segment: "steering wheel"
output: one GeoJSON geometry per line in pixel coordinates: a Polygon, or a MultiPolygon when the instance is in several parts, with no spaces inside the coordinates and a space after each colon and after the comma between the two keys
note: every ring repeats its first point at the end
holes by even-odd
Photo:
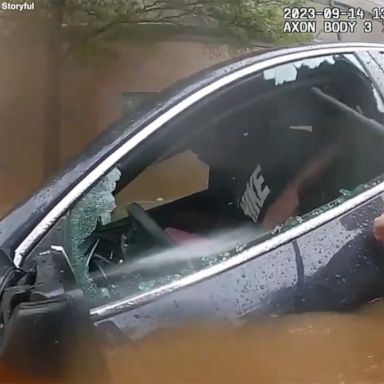
{"type": "Polygon", "coordinates": [[[153,238],[160,244],[165,246],[169,246],[173,244],[172,240],[150,216],[138,203],[132,203],[127,207],[127,211],[132,218],[153,238]]]}

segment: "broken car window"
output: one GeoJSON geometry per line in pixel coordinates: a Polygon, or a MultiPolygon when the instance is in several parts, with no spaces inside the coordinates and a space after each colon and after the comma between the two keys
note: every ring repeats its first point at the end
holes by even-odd
{"type": "Polygon", "coordinates": [[[132,296],[173,282],[234,257],[251,245],[269,238],[335,206],[372,185],[370,181],[384,174],[384,164],[381,154],[384,138],[382,97],[377,87],[377,81],[370,78],[372,58],[362,55],[332,55],[293,62],[271,68],[209,99],[181,118],[153,140],[138,148],[135,162],[125,158],[76,204],[70,212],[70,258],[85,294],[103,300],[132,296]]]}
{"type": "Polygon", "coordinates": [[[94,232],[98,225],[105,225],[111,222],[111,214],[116,206],[115,199],[113,195],[117,182],[121,176],[121,172],[115,168],[106,175],[103,179],[98,182],[94,188],[81,199],[71,211],[68,228],[70,232],[68,236],[70,240],[70,248],[69,257],[78,281],[85,292],[91,295],[96,293],[96,288],[88,273],[90,259],[94,251],[94,244],[89,240],[89,236],[94,232]]]}

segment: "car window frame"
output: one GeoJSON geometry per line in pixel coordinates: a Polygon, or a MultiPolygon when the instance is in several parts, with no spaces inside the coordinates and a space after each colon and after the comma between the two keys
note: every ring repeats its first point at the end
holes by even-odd
{"type": "MultiPolygon", "coordinates": [[[[76,202],[82,196],[123,158],[145,140],[160,129],[168,122],[177,117],[199,101],[221,90],[228,85],[232,85],[248,76],[253,75],[275,66],[287,63],[310,58],[335,54],[352,54],[357,51],[383,51],[383,45],[350,44],[334,45],[308,47],[304,50],[283,52],[278,56],[263,60],[261,55],[260,61],[235,71],[194,92],[160,115],[123,143],[92,170],[77,184],[44,216],[40,222],[19,245],[15,250],[14,263],[17,267],[21,266],[24,259],[40,239],[45,235],[58,219],[64,215],[76,202]]],[[[218,264],[151,291],[135,296],[135,302],[144,302],[152,300],[160,295],[200,281],[244,263],[284,244],[334,219],[355,207],[384,192],[384,181],[321,214],[263,242],[246,249],[230,259],[218,264]]],[[[111,310],[127,303],[128,299],[124,298],[93,309],[98,313],[111,310]]]]}

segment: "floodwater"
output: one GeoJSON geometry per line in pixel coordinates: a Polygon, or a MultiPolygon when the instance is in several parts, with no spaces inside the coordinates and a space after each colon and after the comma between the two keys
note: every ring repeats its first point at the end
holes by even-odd
{"type": "MultiPolygon", "coordinates": [[[[312,313],[264,319],[241,327],[194,325],[182,329],[158,331],[137,342],[125,345],[105,352],[112,383],[148,384],[237,383],[339,383],[384,383],[384,300],[369,304],[355,313],[312,313]]],[[[2,56],[0,63],[0,192],[0,215],[36,187],[43,175],[42,157],[45,116],[49,104],[44,95],[47,82],[44,76],[46,59],[43,47],[30,45],[15,48],[13,39],[6,38],[0,45],[2,56]]],[[[196,45],[188,48],[189,55],[187,59],[182,55],[185,43],[174,44],[171,48],[163,46],[159,60],[140,58],[140,49],[135,49],[135,55],[126,55],[141,74],[142,83],[134,83],[139,76],[132,74],[123,81],[117,77],[117,70],[79,68],[68,70],[67,77],[75,79],[71,87],[63,87],[66,99],[62,106],[61,159],[65,159],[76,152],[103,126],[121,113],[119,106],[121,92],[126,91],[126,84],[130,85],[132,90],[157,90],[173,80],[175,69],[179,70],[184,62],[194,61],[202,49],[196,45]],[[155,70],[161,67],[164,72],[160,79],[145,79],[155,70]],[[171,62],[178,57],[180,64],[161,66],[157,64],[167,59],[171,62]],[[168,54],[177,48],[177,55],[168,54]],[[83,82],[77,85],[79,78],[83,82]]],[[[119,196],[121,201],[142,200],[143,205],[174,199],[203,188],[206,183],[207,170],[189,154],[172,160],[168,168],[163,165],[162,177],[156,180],[153,168],[119,196]],[[159,185],[163,186],[160,191],[155,188],[159,185]]],[[[0,382],[44,382],[36,377],[26,376],[16,369],[0,366],[0,382]]],[[[68,382],[74,381],[71,361],[81,362],[83,356],[68,356],[68,382]]],[[[201,60],[197,65],[202,67],[212,63],[201,60]]],[[[126,72],[127,67],[122,61],[119,66],[126,72]]],[[[186,75],[180,70],[178,77],[186,75]]],[[[32,346],[31,353],[39,346],[32,346]]],[[[196,66],[187,70],[196,71],[196,66]]]]}
{"type": "MultiPolygon", "coordinates": [[[[355,313],[313,313],[285,316],[278,318],[269,318],[237,328],[221,325],[193,325],[178,329],[157,331],[138,341],[105,352],[110,379],[109,383],[146,384],[189,384],[258,383],[262,384],[313,383],[329,384],[368,383],[384,383],[384,301],[380,300],[367,305],[355,313]]],[[[25,383],[52,383],[52,381],[24,375],[16,369],[0,366],[0,382],[25,383]]],[[[78,383],[77,372],[84,356],[68,355],[68,369],[64,380],[57,383],[78,383]]]]}
{"type": "Polygon", "coordinates": [[[160,331],[137,343],[118,348],[109,354],[108,363],[113,383],[262,383],[384,383],[384,301],[377,301],[368,305],[357,312],[348,314],[330,313],[312,313],[271,318],[237,328],[221,326],[195,326],[177,330],[160,331]]]}

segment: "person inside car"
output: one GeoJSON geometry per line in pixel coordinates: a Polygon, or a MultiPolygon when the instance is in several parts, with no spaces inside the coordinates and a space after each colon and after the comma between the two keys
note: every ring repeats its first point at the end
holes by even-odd
{"type": "Polygon", "coordinates": [[[209,165],[209,190],[211,195],[216,197],[220,211],[233,218],[251,220],[269,230],[284,222],[289,218],[311,210],[330,200],[329,196],[321,196],[320,190],[324,191],[324,185],[319,188],[313,188],[324,173],[328,171],[340,151],[339,129],[335,113],[330,113],[310,92],[300,91],[275,99],[273,103],[264,104],[256,110],[234,116],[225,126],[215,127],[201,145],[194,150],[202,161],[209,165]],[[316,201],[308,202],[308,195],[316,201]]]}

